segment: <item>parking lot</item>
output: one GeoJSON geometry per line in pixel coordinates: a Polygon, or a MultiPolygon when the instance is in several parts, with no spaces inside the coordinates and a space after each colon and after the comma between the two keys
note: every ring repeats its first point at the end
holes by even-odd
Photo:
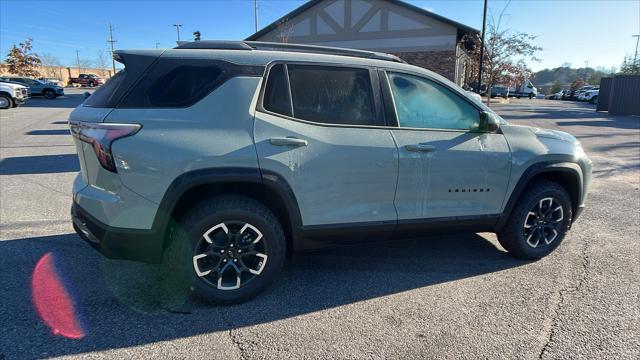
{"type": "Polygon", "coordinates": [[[0,360],[66,356],[113,358],[164,358],[169,351],[176,358],[537,358],[640,358],[640,189],[640,117],[615,117],[593,111],[595,106],[578,102],[522,99],[493,107],[510,122],[568,131],[578,137],[594,163],[594,176],[586,210],[561,246],[549,256],[537,262],[517,260],[506,254],[491,233],[445,236],[336,249],[299,256],[287,263],[280,279],[258,298],[237,306],[214,307],[195,300],[186,307],[174,308],[174,301],[163,290],[163,274],[157,266],[107,260],[96,253],[73,232],[69,218],[71,184],[79,166],[65,120],[74,107],[82,101],[82,89],[68,89],[68,96],[54,100],[34,98],[25,106],[0,112],[0,360]],[[81,321],[84,338],[73,340],[52,334],[32,305],[32,275],[38,260],[49,254],[72,299],[76,315],[81,321]]]}

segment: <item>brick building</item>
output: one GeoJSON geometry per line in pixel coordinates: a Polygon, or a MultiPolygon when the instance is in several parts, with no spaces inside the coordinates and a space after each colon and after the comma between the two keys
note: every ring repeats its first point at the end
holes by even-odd
{"type": "Polygon", "coordinates": [[[466,84],[468,79],[469,59],[459,42],[465,34],[478,33],[477,30],[399,0],[311,0],[258,32],[250,36],[246,40],[299,43],[370,50],[396,54],[409,63],[429,69],[446,77],[460,85],[466,84]]]}

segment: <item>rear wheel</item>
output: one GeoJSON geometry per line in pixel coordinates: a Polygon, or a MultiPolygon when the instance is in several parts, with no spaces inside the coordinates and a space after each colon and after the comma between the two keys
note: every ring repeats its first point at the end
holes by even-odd
{"type": "Polygon", "coordinates": [[[8,109],[12,107],[13,107],[13,100],[8,96],[4,94],[0,94],[0,109],[8,109]]]}
{"type": "Polygon", "coordinates": [[[501,245],[513,256],[526,259],[539,259],[551,253],[562,241],[570,227],[572,216],[572,210],[570,198],[565,189],[554,182],[544,180],[536,182],[527,188],[512,212],[506,225],[498,234],[498,239],[501,245]]]}
{"type": "Polygon", "coordinates": [[[50,89],[45,89],[43,92],[43,96],[47,99],[55,99],[56,97],[56,95],[54,91],[50,89]]]}
{"type": "Polygon", "coordinates": [[[276,278],[284,263],[286,247],[284,233],[276,216],[262,204],[248,197],[228,195],[212,198],[201,203],[188,213],[173,232],[176,237],[171,240],[187,244],[191,249],[190,258],[183,260],[190,263],[191,277],[197,294],[216,304],[227,304],[243,302],[255,296],[262,291],[276,278]]]}
{"type": "Polygon", "coordinates": [[[91,80],[88,84],[89,87],[94,87],[95,85],[96,84],[92,81],[91,80]]]}

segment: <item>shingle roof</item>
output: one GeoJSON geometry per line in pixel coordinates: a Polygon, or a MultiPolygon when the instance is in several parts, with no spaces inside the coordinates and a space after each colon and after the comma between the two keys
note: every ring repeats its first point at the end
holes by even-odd
{"type": "MultiPolygon", "coordinates": [[[[430,17],[453,26],[463,31],[470,32],[479,33],[479,30],[452,20],[427,10],[405,2],[400,0],[384,0],[425,16],[430,17]]],[[[310,0],[304,4],[287,14],[286,14],[264,28],[248,37],[245,40],[249,41],[254,40],[259,40],[260,37],[268,33],[276,28],[280,22],[291,19],[299,15],[305,11],[318,4],[324,0],[310,0]]]]}

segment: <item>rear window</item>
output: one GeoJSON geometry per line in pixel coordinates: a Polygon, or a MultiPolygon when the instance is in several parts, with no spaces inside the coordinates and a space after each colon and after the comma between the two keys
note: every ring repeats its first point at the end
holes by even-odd
{"type": "Polygon", "coordinates": [[[127,75],[126,70],[121,70],[108,80],[104,85],[99,88],[89,97],[85,101],[83,105],[93,107],[115,107],[122,91],[118,91],[122,86],[127,75]]]}

